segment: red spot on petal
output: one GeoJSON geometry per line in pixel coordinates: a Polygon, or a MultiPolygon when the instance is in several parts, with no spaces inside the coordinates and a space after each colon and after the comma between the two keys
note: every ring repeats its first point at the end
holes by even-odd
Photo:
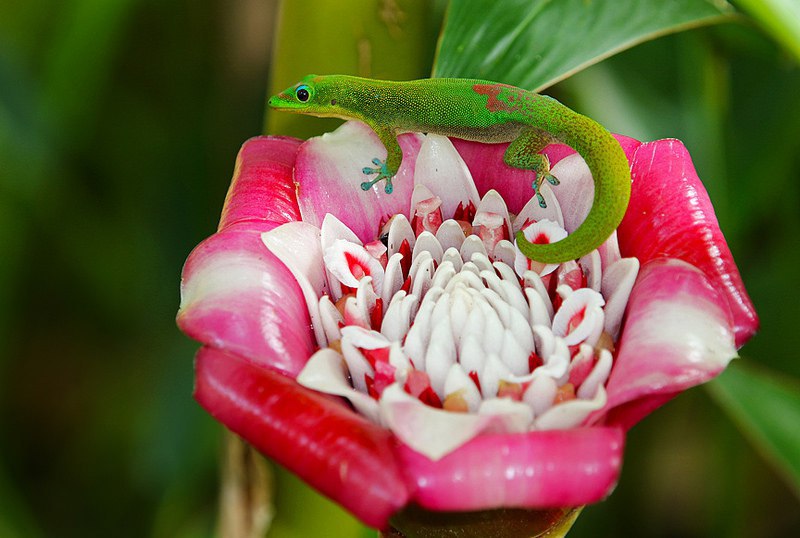
{"type": "Polygon", "coordinates": [[[407,277],[404,282],[400,289],[406,292],[407,293],[410,291],[411,283],[410,277],[407,277]]]}
{"type": "Polygon", "coordinates": [[[594,366],[594,357],[580,361],[580,363],[574,363],[569,373],[569,383],[577,388],[584,382],[591,372],[594,366]]]}
{"type": "Polygon", "coordinates": [[[571,317],[567,325],[566,334],[569,334],[583,322],[585,315],[585,311],[587,310],[583,307],[571,317]]]}
{"type": "Polygon", "coordinates": [[[477,371],[473,370],[471,371],[470,371],[468,375],[470,378],[474,383],[480,392],[482,393],[480,381],[477,371]]]}
{"type": "Polygon", "coordinates": [[[402,256],[400,263],[402,273],[404,277],[408,277],[412,261],[412,252],[409,241],[406,239],[404,239],[399,247],[398,251],[402,256]]]}
{"type": "Polygon", "coordinates": [[[376,400],[379,399],[380,395],[376,389],[374,385],[374,381],[372,377],[365,373],[365,382],[369,396],[376,400]]]}
{"type": "Polygon", "coordinates": [[[550,240],[548,236],[544,233],[540,232],[536,237],[535,236],[531,242],[531,243],[536,244],[549,244],[550,240]]]}
{"type": "Polygon", "coordinates": [[[536,352],[531,352],[528,358],[529,372],[533,371],[537,368],[543,365],[543,360],[536,352]]]}
{"type": "Polygon", "coordinates": [[[441,400],[432,388],[428,387],[418,396],[419,400],[429,406],[441,409],[443,406],[441,400]]]}
{"type": "Polygon", "coordinates": [[[363,265],[355,256],[348,252],[344,252],[345,260],[348,266],[348,269],[355,278],[359,280],[363,277],[369,274],[368,268],[363,265]]]}
{"type": "Polygon", "coordinates": [[[377,298],[374,307],[370,313],[370,324],[373,329],[379,331],[382,323],[383,315],[383,302],[381,298],[377,298]]]}
{"type": "Polygon", "coordinates": [[[390,347],[383,347],[385,348],[369,349],[358,348],[364,357],[372,367],[375,370],[379,362],[384,362],[388,363],[389,357],[390,347]]]}
{"type": "Polygon", "coordinates": [[[418,370],[412,370],[408,375],[406,382],[404,386],[404,390],[411,395],[417,398],[424,403],[433,407],[442,408],[442,402],[431,386],[428,374],[418,370]]]}

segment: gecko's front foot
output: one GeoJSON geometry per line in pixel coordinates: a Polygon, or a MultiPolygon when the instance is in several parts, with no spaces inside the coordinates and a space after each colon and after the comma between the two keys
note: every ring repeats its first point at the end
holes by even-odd
{"type": "Polygon", "coordinates": [[[386,183],[384,189],[387,194],[391,194],[393,190],[392,180],[393,174],[388,170],[387,163],[377,158],[373,158],[372,163],[377,166],[375,168],[365,167],[361,170],[364,175],[378,174],[375,179],[361,183],[361,188],[366,191],[370,189],[375,184],[385,179],[386,183]]]}

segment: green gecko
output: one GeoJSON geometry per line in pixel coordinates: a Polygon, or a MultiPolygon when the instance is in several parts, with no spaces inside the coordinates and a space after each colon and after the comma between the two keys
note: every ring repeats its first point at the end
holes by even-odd
{"type": "Polygon", "coordinates": [[[587,163],[594,179],[594,195],[592,208],[583,223],[565,239],[549,244],[535,244],[527,240],[521,232],[516,233],[517,246],[527,258],[544,263],[560,263],[579,258],[601,245],[617,227],[625,214],[630,196],[631,179],[628,161],[620,145],[607,130],[591,119],[575,112],[552,98],[512,86],[479,80],[446,78],[398,82],[377,80],[341,75],[318,76],[308,75],[295,85],[269,99],[269,107],[284,111],[317,116],[360,120],[373,129],[387,150],[386,161],[376,158],[372,161],[375,166],[362,168],[363,174],[377,177],[360,185],[366,191],[379,181],[386,181],[385,192],[392,193],[392,180],[402,163],[402,151],[397,141],[397,135],[404,132],[432,133],[487,143],[511,142],[504,155],[506,165],[537,173],[532,186],[541,206],[546,207],[539,189],[544,178],[555,186],[559,181],[550,174],[550,164],[547,157],[539,152],[551,142],[565,143],[577,151],[587,163]]]}

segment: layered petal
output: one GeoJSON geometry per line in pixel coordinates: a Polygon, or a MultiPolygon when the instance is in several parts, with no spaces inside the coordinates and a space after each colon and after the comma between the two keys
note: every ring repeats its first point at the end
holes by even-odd
{"type": "MultiPolygon", "coordinates": [[[[452,142],[469,169],[472,175],[479,193],[482,195],[491,189],[497,190],[506,202],[510,211],[518,214],[522,208],[531,199],[531,185],[535,175],[530,172],[511,167],[502,160],[508,144],[486,144],[453,138],[452,142]]],[[[570,147],[561,144],[551,144],[541,152],[548,157],[552,167],[566,156],[576,153],[570,147]]],[[[621,145],[630,162],[636,149],[642,143],[634,139],[620,135],[614,135],[621,145]]]]}
{"type": "Polygon", "coordinates": [[[628,314],[615,363],[607,384],[608,401],[605,408],[591,419],[603,418],[605,423],[627,428],[677,393],[704,382],[717,375],[736,355],[732,320],[724,297],[703,272],[685,262],[674,259],[656,259],[648,262],[642,267],[628,303],[628,314]]]}
{"type": "Polygon", "coordinates": [[[433,461],[403,445],[397,447],[397,454],[415,501],[424,507],[433,510],[480,510],[503,507],[545,508],[552,507],[578,506],[601,500],[609,493],[617,481],[622,459],[624,436],[621,428],[595,427],[566,430],[537,431],[521,434],[482,435],[438,461],[433,461]]]}
{"type": "Polygon", "coordinates": [[[297,151],[303,141],[287,137],[263,136],[252,138],[244,143],[237,157],[233,178],[226,197],[219,225],[220,230],[234,224],[246,221],[260,221],[278,223],[300,220],[300,212],[295,193],[295,187],[291,180],[297,151]]]}
{"type": "Polygon", "coordinates": [[[268,251],[261,239],[261,235],[284,223],[299,219],[299,210],[294,194],[292,172],[299,141],[281,137],[259,137],[247,141],[240,151],[220,223],[220,231],[197,246],[184,264],[181,285],[181,304],[177,319],[178,325],[188,335],[201,342],[242,356],[290,375],[297,375],[314,349],[310,328],[311,322],[301,290],[296,280],[280,259],[268,251]]]}
{"type": "Polygon", "coordinates": [[[745,290],[741,277],[717,221],[710,199],[695,170],[689,153],[679,140],[669,139],[645,143],[636,150],[632,162],[632,191],[630,203],[624,219],[618,230],[620,246],[625,256],[635,256],[643,263],[659,257],[677,258],[688,262],[702,270],[709,278],[713,286],[721,289],[733,316],[737,347],[741,346],[758,328],[758,319],[751,301],[745,290]]]}
{"type": "Polygon", "coordinates": [[[297,184],[299,204],[304,221],[320,228],[327,213],[335,215],[351,229],[365,243],[371,241],[377,236],[381,222],[398,213],[408,214],[410,203],[416,159],[421,145],[421,135],[408,133],[397,137],[403,152],[403,162],[393,182],[395,188],[391,194],[385,194],[383,181],[377,184],[368,191],[361,190],[361,183],[370,178],[362,173],[362,168],[370,165],[373,159],[386,159],[387,152],[374,131],[363,123],[352,121],[344,124],[335,131],[309,140],[299,149],[294,177],[297,184]]]}
{"type": "Polygon", "coordinates": [[[333,498],[367,524],[377,528],[386,528],[389,517],[408,502],[409,493],[394,456],[394,443],[391,433],[354,413],[338,401],[302,387],[289,377],[256,366],[234,355],[203,347],[196,358],[195,398],[209,413],[260,451],[286,467],[322,493],[333,498]]]}

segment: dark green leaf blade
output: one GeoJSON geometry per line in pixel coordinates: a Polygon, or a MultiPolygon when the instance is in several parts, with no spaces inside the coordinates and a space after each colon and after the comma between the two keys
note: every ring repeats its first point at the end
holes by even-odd
{"type": "Polygon", "coordinates": [[[720,405],[733,419],[744,433],[769,462],[773,464],[800,497],[800,383],[796,379],[770,372],[763,368],[737,363],[730,367],[712,383],[708,385],[711,394],[720,405]]]}
{"type": "Polygon", "coordinates": [[[478,2],[466,0],[453,0],[448,11],[433,73],[435,77],[462,77],[495,80],[538,91],[600,60],[648,39],[685,29],[730,19],[735,12],[725,0],[676,0],[644,3],[640,0],[558,0],[512,0],[501,2],[478,2]]]}

